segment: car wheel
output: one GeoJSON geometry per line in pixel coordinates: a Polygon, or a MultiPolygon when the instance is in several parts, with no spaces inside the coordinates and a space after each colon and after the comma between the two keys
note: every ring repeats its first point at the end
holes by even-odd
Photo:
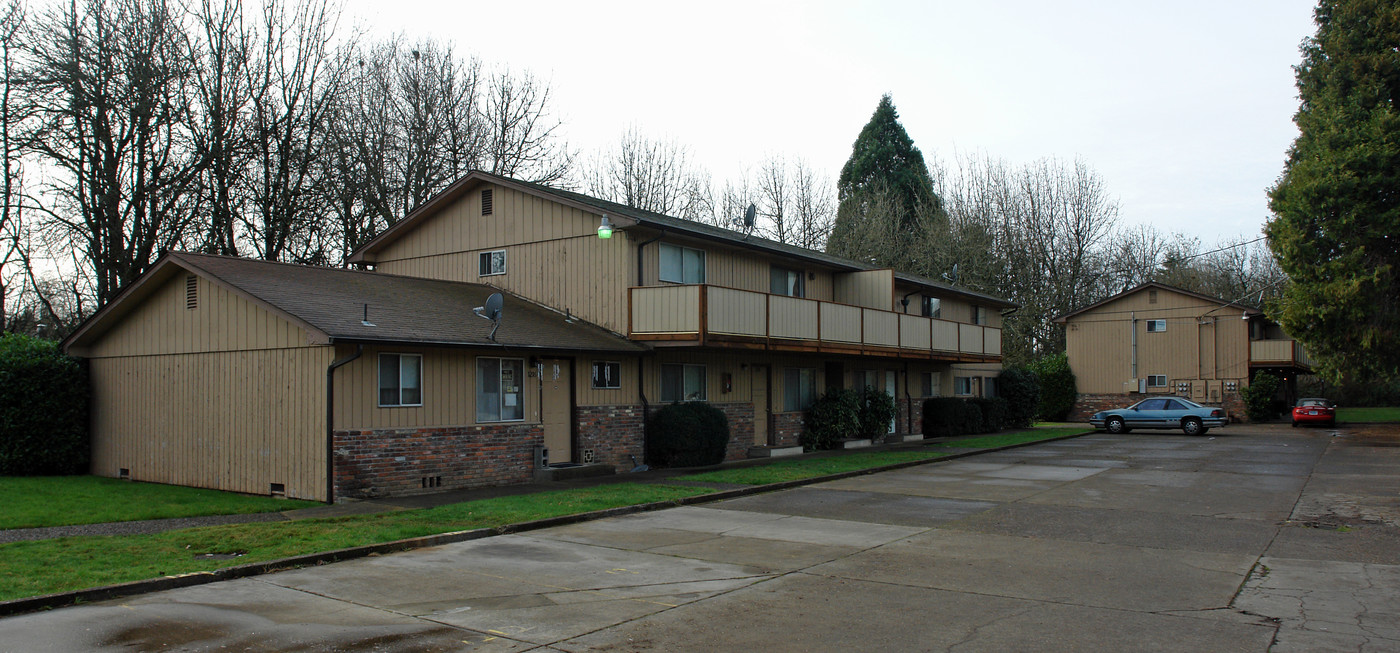
{"type": "Polygon", "coordinates": [[[1183,420],[1182,425],[1182,430],[1186,435],[1190,436],[1203,435],[1207,430],[1202,426],[1202,422],[1197,418],[1188,418],[1183,420]]]}
{"type": "Polygon", "coordinates": [[[1111,433],[1118,434],[1126,433],[1128,430],[1123,419],[1120,417],[1111,417],[1106,422],[1106,430],[1111,433]]]}

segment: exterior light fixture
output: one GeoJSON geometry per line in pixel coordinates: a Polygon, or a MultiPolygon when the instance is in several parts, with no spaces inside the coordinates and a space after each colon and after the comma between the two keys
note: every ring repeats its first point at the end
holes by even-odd
{"type": "Polygon", "coordinates": [[[613,225],[605,214],[597,230],[597,234],[600,239],[610,239],[613,232],[613,225]]]}

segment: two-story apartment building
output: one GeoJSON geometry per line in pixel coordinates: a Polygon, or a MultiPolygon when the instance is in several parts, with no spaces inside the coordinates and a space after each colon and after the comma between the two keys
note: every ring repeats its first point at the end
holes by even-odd
{"type": "Polygon", "coordinates": [[[1201,403],[1225,406],[1236,420],[1244,418],[1238,392],[1260,371],[1269,371],[1283,379],[1287,396],[1294,397],[1298,375],[1311,373],[1311,363],[1301,346],[1254,307],[1153,282],[1149,282],[1052,320],[1066,327],[1067,357],[1077,383],[1079,399],[1069,418],[1078,420],[1105,408],[1121,406],[1149,394],[1180,395],[1201,403]]]}
{"type": "Polygon", "coordinates": [[[644,458],[645,415],[664,403],[704,400],[726,412],[731,425],[730,459],[799,441],[803,411],[826,387],[870,385],[892,393],[901,409],[890,432],[918,433],[921,399],[932,395],[976,395],[1000,365],[1000,311],[1012,305],[995,297],[719,228],[638,210],[579,194],[482,173],[469,174],[352,254],[349,262],[365,270],[341,270],[173,253],[65,341],[68,352],[89,358],[93,384],[94,474],[328,500],[529,481],[542,464],[604,464],[626,469],[644,458]],[[498,325],[478,315],[493,291],[505,297],[498,325]]]}

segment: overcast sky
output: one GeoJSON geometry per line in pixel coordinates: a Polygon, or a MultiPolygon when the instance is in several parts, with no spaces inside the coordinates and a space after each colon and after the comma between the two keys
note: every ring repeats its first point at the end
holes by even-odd
{"type": "Polygon", "coordinates": [[[1265,189],[1277,178],[1296,129],[1290,120],[1297,107],[1293,75],[1301,41],[1313,33],[1312,2],[1301,0],[1175,0],[1166,3],[1017,0],[835,3],[831,2],[444,2],[348,0],[347,15],[377,37],[394,33],[452,41],[461,53],[548,80],[567,141],[585,155],[615,141],[631,125],[649,137],[677,140],[713,175],[716,188],[772,154],[804,159],[834,180],[883,93],[891,93],[904,126],[927,158],[950,162],[957,154],[986,154],[1020,164],[1047,157],[1088,162],[1120,200],[1123,221],[1198,235],[1203,245],[1258,236],[1268,213],[1265,189]]]}

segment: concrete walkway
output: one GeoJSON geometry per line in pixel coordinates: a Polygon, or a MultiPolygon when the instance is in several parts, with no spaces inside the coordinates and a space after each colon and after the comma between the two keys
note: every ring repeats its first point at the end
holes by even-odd
{"type": "Polygon", "coordinates": [[[619,517],[44,612],[0,620],[0,649],[20,651],[151,650],[525,651],[904,650],[1080,650],[1245,651],[1400,650],[1400,428],[1326,430],[1231,426],[1199,439],[1168,432],[1096,435],[715,503],[619,517]]]}

